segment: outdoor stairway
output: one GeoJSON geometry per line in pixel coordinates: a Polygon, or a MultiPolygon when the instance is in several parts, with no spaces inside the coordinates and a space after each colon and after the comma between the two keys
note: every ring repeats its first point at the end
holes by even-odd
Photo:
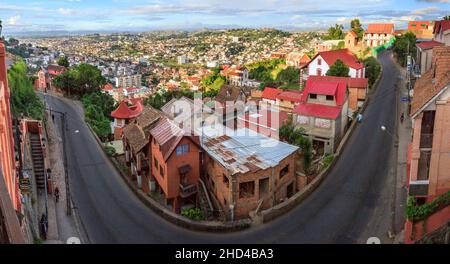
{"type": "Polygon", "coordinates": [[[41,142],[38,134],[30,134],[31,155],[32,159],[34,172],[36,181],[36,184],[39,189],[44,189],[45,187],[45,167],[42,149],[41,144],[41,142]]]}

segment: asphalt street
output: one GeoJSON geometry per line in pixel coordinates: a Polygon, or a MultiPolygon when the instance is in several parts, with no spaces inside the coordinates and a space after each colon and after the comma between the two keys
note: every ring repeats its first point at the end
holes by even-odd
{"type": "Polygon", "coordinates": [[[391,223],[391,184],[393,176],[390,172],[394,138],[379,128],[383,125],[391,132],[395,131],[395,83],[399,74],[393,63],[389,52],[383,52],[379,56],[384,72],[378,88],[366,110],[364,121],[358,125],[342,154],[332,171],[316,191],[289,213],[269,223],[239,232],[222,234],[198,232],[182,228],[168,222],[143,204],[128,187],[103,152],[83,120],[82,114],[74,103],[57,97],[46,96],[47,104],[57,111],[67,112],[68,120],[67,140],[68,162],[71,190],[74,202],[90,240],[93,243],[364,243],[367,238],[373,236],[379,237],[384,243],[391,223]]]}

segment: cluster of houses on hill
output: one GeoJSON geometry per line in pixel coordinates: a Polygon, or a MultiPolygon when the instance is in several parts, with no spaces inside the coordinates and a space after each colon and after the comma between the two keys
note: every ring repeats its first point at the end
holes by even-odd
{"type": "MultiPolygon", "coordinates": [[[[297,174],[296,167],[297,153],[301,150],[297,147],[280,141],[279,128],[290,120],[298,127],[304,128],[305,135],[311,139],[317,155],[333,153],[344,135],[352,116],[363,104],[368,91],[368,80],[365,76],[364,66],[349,49],[320,52],[310,60],[298,55],[296,67],[302,68],[303,90],[286,90],[270,87],[260,90],[251,86],[242,85],[242,80],[232,79],[233,74],[229,74],[228,84],[222,86],[215,98],[191,99],[183,97],[178,100],[174,99],[158,110],[143,105],[140,99],[124,99],[111,114],[114,119],[114,133],[116,140],[123,140],[125,161],[130,167],[130,176],[143,191],[161,194],[164,199],[164,205],[178,213],[185,209],[202,205],[209,207],[203,211],[208,215],[219,212],[227,219],[247,218],[251,211],[267,209],[287,199],[303,188],[307,182],[302,174],[297,174]],[[350,68],[350,77],[326,76],[326,71],[339,59],[350,68]],[[210,205],[200,202],[207,195],[213,201],[210,205]],[[202,111],[198,113],[194,110],[199,106],[202,111]],[[199,123],[194,120],[200,118],[199,123]]],[[[229,72],[241,71],[243,76],[248,76],[244,67],[229,72]]]]}

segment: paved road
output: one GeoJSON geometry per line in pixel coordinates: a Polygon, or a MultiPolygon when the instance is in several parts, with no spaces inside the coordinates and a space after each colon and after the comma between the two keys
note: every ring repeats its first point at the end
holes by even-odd
{"type": "Polygon", "coordinates": [[[47,103],[54,109],[68,112],[68,152],[70,180],[73,198],[91,241],[95,243],[317,243],[363,243],[368,236],[385,236],[390,224],[390,163],[393,146],[393,138],[380,130],[380,125],[385,125],[389,131],[394,131],[395,119],[395,99],[394,86],[398,73],[393,64],[389,53],[381,53],[380,59],[384,69],[384,74],[379,87],[371,103],[367,109],[364,122],[357,127],[347,146],[332,172],[317,190],[301,204],[284,216],[267,224],[237,233],[220,234],[196,232],[179,227],[167,222],[141,203],[128,188],[105,156],[81,118],[77,107],[63,99],[47,97],[47,103]]]}

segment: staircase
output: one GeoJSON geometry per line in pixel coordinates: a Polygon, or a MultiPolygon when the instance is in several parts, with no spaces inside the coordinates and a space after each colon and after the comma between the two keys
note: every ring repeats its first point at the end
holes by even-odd
{"type": "Polygon", "coordinates": [[[38,134],[31,133],[30,136],[31,154],[33,165],[36,182],[37,187],[40,189],[44,189],[45,187],[45,168],[41,142],[40,138],[38,134]]]}

